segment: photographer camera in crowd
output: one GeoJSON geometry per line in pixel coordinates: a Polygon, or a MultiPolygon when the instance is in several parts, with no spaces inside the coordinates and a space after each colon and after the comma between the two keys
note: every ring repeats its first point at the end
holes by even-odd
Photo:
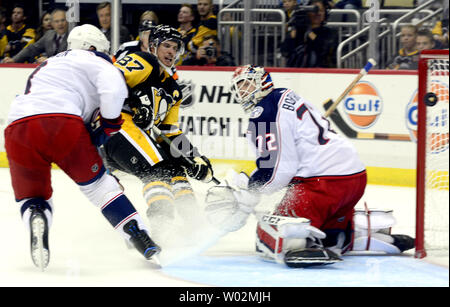
{"type": "Polygon", "coordinates": [[[289,20],[286,38],[282,44],[280,50],[282,54],[287,60],[287,67],[324,67],[328,68],[336,66],[336,50],[338,43],[337,35],[335,31],[326,26],[326,22],[330,8],[328,1],[324,0],[312,0],[306,5],[298,5],[292,15],[291,19],[289,20]]]}
{"type": "Polygon", "coordinates": [[[209,36],[205,36],[201,44],[196,53],[192,54],[183,61],[182,65],[189,65],[212,66],[236,66],[233,57],[227,52],[221,50],[221,46],[218,37],[215,35],[211,35],[209,36]]]}

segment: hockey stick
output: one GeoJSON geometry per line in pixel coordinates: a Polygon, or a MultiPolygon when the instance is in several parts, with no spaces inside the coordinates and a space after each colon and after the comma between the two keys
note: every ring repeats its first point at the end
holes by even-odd
{"type": "Polygon", "coordinates": [[[366,133],[358,132],[351,128],[344,120],[339,112],[336,108],[340,102],[344,99],[353,88],[370,70],[376,63],[373,59],[369,59],[368,63],[365,66],[351,83],[347,87],[344,91],[334,103],[333,100],[329,99],[323,103],[325,111],[324,117],[330,117],[336,125],[346,136],[350,138],[361,139],[375,139],[386,140],[407,141],[411,140],[409,135],[401,134],[372,133],[366,133]]]}
{"type": "Polygon", "coordinates": [[[329,108],[325,113],[324,116],[325,118],[329,116],[336,108],[339,104],[347,95],[360,80],[369,72],[372,67],[376,65],[376,61],[373,58],[369,59],[367,63],[361,70],[354,80],[350,83],[344,91],[338,98],[329,108]]]}
{"type": "MultiPolygon", "coordinates": [[[[370,133],[358,132],[348,125],[342,117],[338,110],[333,110],[335,111],[331,113],[330,117],[332,120],[340,130],[345,135],[350,138],[359,139],[368,139],[366,140],[373,139],[386,140],[405,141],[410,141],[411,139],[409,135],[403,134],[374,133],[370,133]]],[[[327,111],[332,103],[332,99],[325,101],[324,107],[327,111]]]]}
{"type": "MultiPolygon", "coordinates": [[[[154,133],[161,137],[163,141],[167,143],[174,152],[181,157],[189,164],[191,165],[191,166],[195,164],[195,163],[192,159],[188,157],[174,145],[173,144],[171,140],[165,135],[162,132],[158,127],[154,126],[153,125],[152,129],[154,133]]],[[[221,183],[220,181],[213,176],[212,180],[216,185],[220,185],[221,183]]]]}

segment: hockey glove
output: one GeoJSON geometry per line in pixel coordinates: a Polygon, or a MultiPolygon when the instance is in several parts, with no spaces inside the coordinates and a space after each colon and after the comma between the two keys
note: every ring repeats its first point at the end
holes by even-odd
{"type": "Polygon", "coordinates": [[[191,177],[197,180],[207,183],[211,181],[213,177],[213,172],[211,164],[209,160],[209,159],[204,156],[200,156],[202,157],[197,157],[193,158],[194,164],[186,168],[187,174],[191,177]]]}
{"type": "Polygon", "coordinates": [[[89,130],[93,144],[98,147],[106,143],[107,140],[121,129],[121,126],[124,121],[121,116],[114,119],[106,119],[101,116],[98,116],[95,121],[91,123],[91,126],[89,130]]]}
{"type": "Polygon", "coordinates": [[[149,130],[153,125],[154,120],[153,117],[153,110],[151,106],[151,102],[148,96],[144,91],[140,90],[134,90],[130,96],[127,101],[128,104],[131,108],[133,112],[133,122],[139,127],[144,130],[149,130]]]}
{"type": "Polygon", "coordinates": [[[134,123],[140,128],[144,130],[148,130],[152,128],[153,124],[153,113],[150,107],[145,105],[143,105],[138,108],[133,108],[133,116],[132,118],[134,123]]]}
{"type": "Polygon", "coordinates": [[[101,125],[106,135],[109,137],[115,134],[121,129],[121,125],[123,124],[124,120],[123,120],[121,115],[120,115],[116,118],[112,119],[108,119],[101,117],[100,119],[101,125]]]}

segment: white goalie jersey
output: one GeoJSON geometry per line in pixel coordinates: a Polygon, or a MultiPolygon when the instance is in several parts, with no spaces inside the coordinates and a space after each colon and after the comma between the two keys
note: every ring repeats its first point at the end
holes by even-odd
{"type": "Polygon", "coordinates": [[[256,159],[257,169],[252,175],[249,183],[249,189],[255,189],[263,193],[271,193],[286,187],[295,176],[301,179],[309,178],[342,177],[362,172],[366,169],[352,144],[346,139],[330,129],[330,124],[314,106],[291,90],[287,89],[275,89],[258,103],[251,113],[247,135],[250,145],[256,149],[257,161],[256,159]]]}

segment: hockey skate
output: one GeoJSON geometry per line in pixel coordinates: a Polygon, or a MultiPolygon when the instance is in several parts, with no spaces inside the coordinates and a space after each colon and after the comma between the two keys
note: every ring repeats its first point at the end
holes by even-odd
{"type": "Polygon", "coordinates": [[[133,219],[126,224],[125,224],[123,228],[125,233],[131,236],[130,237],[129,241],[133,244],[136,249],[148,260],[149,260],[154,256],[160,253],[161,249],[157,244],[155,244],[145,231],[141,230],[138,226],[137,221],[133,219]]]}
{"type": "Polygon", "coordinates": [[[48,234],[49,230],[48,226],[48,222],[43,210],[36,206],[30,206],[31,213],[30,218],[31,249],[31,256],[34,264],[43,271],[48,266],[49,262],[50,254],[48,242],[48,234]]]}
{"type": "Polygon", "coordinates": [[[393,244],[394,245],[401,251],[399,252],[403,252],[407,250],[411,249],[415,247],[415,239],[407,235],[391,235],[394,241],[393,244]]]}

